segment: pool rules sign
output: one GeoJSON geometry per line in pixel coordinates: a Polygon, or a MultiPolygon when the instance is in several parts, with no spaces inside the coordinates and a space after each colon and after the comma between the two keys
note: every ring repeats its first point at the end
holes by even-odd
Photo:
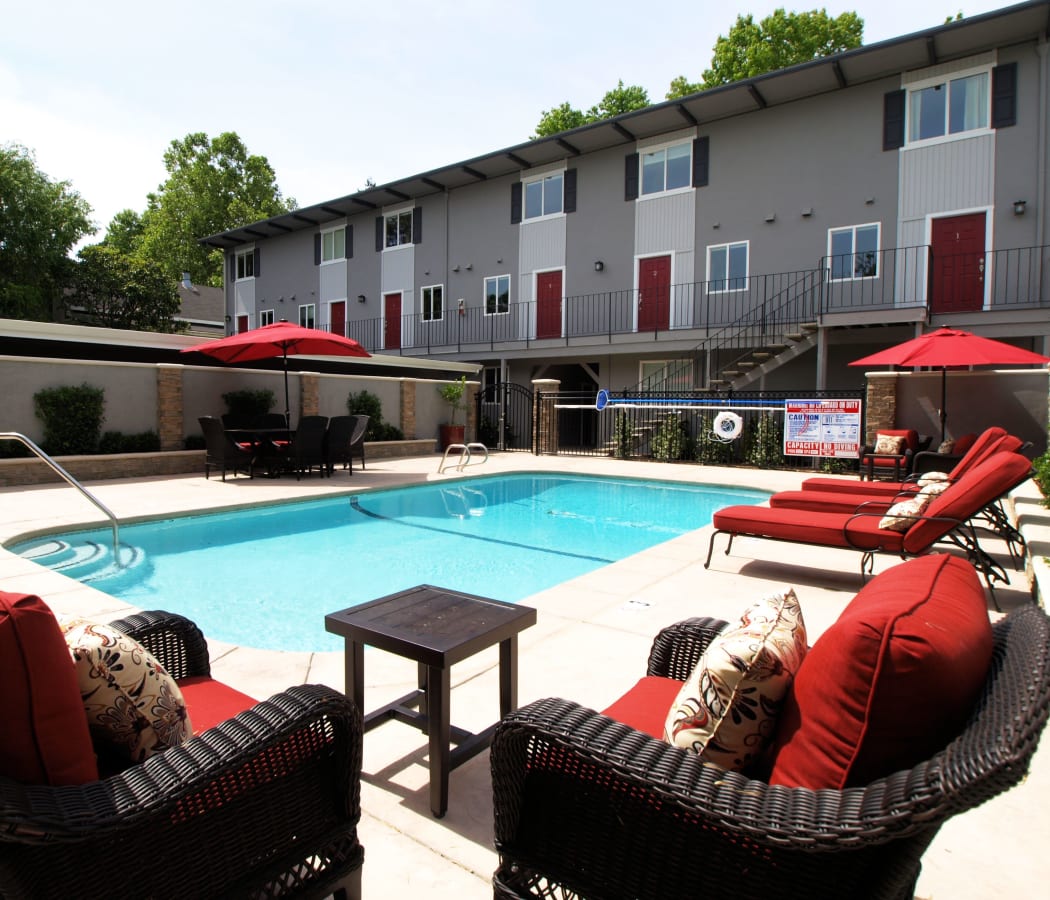
{"type": "Polygon", "coordinates": [[[803,400],[785,400],[784,456],[808,456],[842,458],[857,458],[859,454],[861,427],[861,399],[843,399],[803,400]]]}

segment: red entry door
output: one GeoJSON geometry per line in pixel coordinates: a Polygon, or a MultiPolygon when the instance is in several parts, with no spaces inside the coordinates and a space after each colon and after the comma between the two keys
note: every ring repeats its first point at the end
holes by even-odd
{"type": "Polygon", "coordinates": [[[638,331],[669,329],[671,256],[662,256],[639,260],[638,331]]]}
{"type": "Polygon", "coordinates": [[[384,349],[388,350],[401,349],[401,293],[397,292],[384,295],[384,349]]]}
{"type": "Polygon", "coordinates": [[[237,333],[241,333],[246,332],[249,328],[249,321],[248,316],[244,314],[237,315],[237,333]]]}
{"type": "Polygon", "coordinates": [[[330,303],[330,329],[331,333],[346,337],[346,304],[344,300],[330,303]]]}
{"type": "Polygon", "coordinates": [[[931,228],[932,271],[930,284],[931,312],[944,313],[980,310],[984,304],[985,234],[986,213],[972,214],[934,219],[931,228]]]}
{"type": "Polygon", "coordinates": [[[562,334],[562,272],[558,271],[537,273],[537,312],[536,335],[537,339],[548,338],[560,338],[562,334]]]}

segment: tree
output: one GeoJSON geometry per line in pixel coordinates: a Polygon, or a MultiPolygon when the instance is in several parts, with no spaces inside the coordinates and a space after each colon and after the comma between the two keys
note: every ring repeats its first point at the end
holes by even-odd
{"type": "Polygon", "coordinates": [[[200,238],[287,212],[294,207],[296,201],[283,199],[272,168],[265,157],[250,154],[236,133],[226,132],[211,140],[203,131],[172,141],[164,156],[164,163],[169,176],[156,193],[148,194],[148,206],[142,218],[142,233],[137,245],[137,255],[158,265],[173,283],[187,271],[195,283],[222,286],[222,251],[208,249],[199,244],[200,238]]]}
{"type": "Polygon", "coordinates": [[[625,86],[621,78],[616,87],[605,94],[600,101],[585,112],[574,108],[567,102],[542,113],[541,118],[535,129],[534,138],[545,137],[648,106],[650,102],[646,89],[637,85],[625,86]]]}
{"type": "Polygon", "coordinates": [[[691,85],[681,76],[672,82],[672,91],[688,87],[704,89],[748,78],[861,46],[863,34],[863,20],[854,12],[847,12],[833,18],[823,9],[799,13],[788,13],[780,7],[756,25],[752,15],[739,16],[727,35],[718,37],[714,46],[711,67],[704,71],[701,85],[691,85]]]}
{"type": "Polygon", "coordinates": [[[137,258],[104,243],[83,248],[78,255],[80,260],[66,301],[67,313],[71,318],[102,327],[171,333],[181,330],[174,318],[181,307],[175,282],[161,267],[150,261],[137,258]]]}
{"type": "Polygon", "coordinates": [[[74,244],[95,231],[90,220],[91,208],[66,181],[53,181],[37,168],[33,153],[19,144],[0,145],[0,317],[51,321],[74,265],[67,255],[74,244]]]}
{"type": "Polygon", "coordinates": [[[116,214],[109,223],[106,234],[102,243],[107,246],[115,248],[129,255],[135,254],[142,238],[143,230],[142,216],[131,209],[124,209],[116,214]]]}

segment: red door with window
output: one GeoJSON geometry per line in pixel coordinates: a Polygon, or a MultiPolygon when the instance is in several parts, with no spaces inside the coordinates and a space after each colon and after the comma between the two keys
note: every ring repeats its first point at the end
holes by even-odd
{"type": "Polygon", "coordinates": [[[537,339],[548,338],[560,338],[562,334],[562,275],[561,271],[537,273],[536,289],[537,293],[537,311],[536,334],[537,339]]]}
{"type": "Polygon", "coordinates": [[[397,292],[384,295],[384,349],[388,350],[401,349],[401,293],[397,292]]]}
{"type": "Polygon", "coordinates": [[[671,256],[662,256],[639,260],[638,299],[638,331],[669,329],[671,256]]]}
{"type": "Polygon", "coordinates": [[[242,333],[247,331],[249,327],[249,320],[247,314],[239,314],[236,319],[237,325],[237,333],[242,333]]]}
{"type": "Polygon", "coordinates": [[[980,310],[983,306],[985,293],[984,287],[986,214],[984,212],[934,219],[931,226],[931,244],[932,266],[930,287],[931,310],[934,314],[980,310]]]}
{"type": "Polygon", "coordinates": [[[331,333],[341,336],[346,336],[346,305],[345,301],[331,302],[330,309],[330,329],[331,333]]]}

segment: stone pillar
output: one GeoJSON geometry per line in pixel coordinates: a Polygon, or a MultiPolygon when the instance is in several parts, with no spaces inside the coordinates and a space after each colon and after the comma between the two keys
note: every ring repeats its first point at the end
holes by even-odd
{"type": "Polygon", "coordinates": [[[402,379],[399,384],[400,398],[399,427],[407,441],[416,439],[416,396],[418,385],[418,381],[414,379],[402,379]]]}
{"type": "Polygon", "coordinates": [[[183,380],[184,366],[180,364],[158,364],[156,373],[157,383],[157,425],[161,451],[172,451],[184,449],[183,421],[184,417],[183,398],[183,380]]]}
{"type": "Polygon", "coordinates": [[[300,416],[314,416],[319,414],[319,374],[311,372],[299,372],[300,392],[300,416]]]}
{"type": "Polygon", "coordinates": [[[896,396],[899,373],[891,372],[880,372],[867,374],[867,382],[865,412],[865,432],[864,443],[870,446],[874,444],[877,431],[896,428],[896,396]]]}
{"type": "Polygon", "coordinates": [[[556,455],[558,451],[558,419],[554,396],[548,396],[560,391],[560,379],[534,379],[532,383],[534,392],[533,420],[535,424],[534,429],[532,451],[538,455],[556,455]]]}

